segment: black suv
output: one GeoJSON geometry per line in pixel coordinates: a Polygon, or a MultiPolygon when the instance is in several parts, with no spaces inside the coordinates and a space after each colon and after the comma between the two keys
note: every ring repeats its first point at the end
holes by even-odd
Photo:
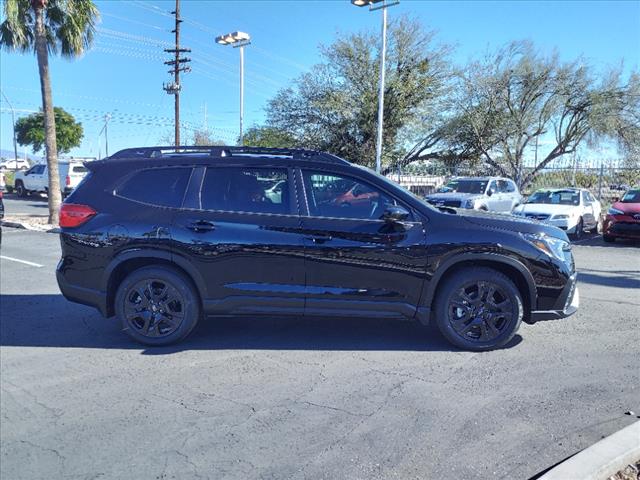
{"type": "Polygon", "coordinates": [[[60,218],[62,254],[56,273],[60,288],[66,299],[97,307],[104,316],[118,315],[126,332],[137,341],[152,345],[165,345],[184,339],[202,316],[255,315],[284,315],[387,317],[435,323],[450,342],[465,349],[485,350],[505,345],[514,336],[521,322],[555,319],[574,314],[578,305],[575,268],[568,238],[562,230],[533,221],[501,215],[433,207],[382,176],[326,153],[305,150],[238,147],[156,147],[123,150],[104,160],[86,163],[90,172],[62,206],[60,218]]]}

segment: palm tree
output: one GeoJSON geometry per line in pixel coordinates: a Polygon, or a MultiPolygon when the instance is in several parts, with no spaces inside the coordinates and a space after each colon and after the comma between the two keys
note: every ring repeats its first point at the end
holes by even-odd
{"type": "Polygon", "coordinates": [[[92,43],[95,31],[95,24],[99,17],[99,12],[92,0],[4,0],[4,21],[0,26],[0,45],[6,49],[24,52],[34,51],[37,58],[41,87],[45,132],[45,147],[49,175],[48,191],[49,223],[58,223],[61,199],[56,140],[56,130],[50,79],[48,57],[49,53],[60,53],[63,57],[72,58],[81,56],[92,43]]]}

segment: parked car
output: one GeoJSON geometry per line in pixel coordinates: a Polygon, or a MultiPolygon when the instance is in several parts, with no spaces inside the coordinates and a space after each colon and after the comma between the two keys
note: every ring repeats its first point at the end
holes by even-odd
{"type": "Polygon", "coordinates": [[[510,179],[495,177],[459,177],[451,180],[436,193],[426,196],[426,201],[437,207],[441,206],[497,212],[510,213],[521,201],[522,197],[515,183],[510,179]]]}
{"type": "Polygon", "coordinates": [[[615,202],[608,211],[603,224],[603,239],[607,242],[613,242],[617,238],[640,239],[640,188],[635,188],[627,191],[620,200],[615,202]]]}
{"type": "Polygon", "coordinates": [[[8,160],[0,161],[0,170],[27,170],[31,166],[28,160],[24,159],[12,159],[8,160]]]}
{"type": "MultiPolygon", "coordinates": [[[[16,173],[14,180],[14,189],[18,195],[23,197],[33,193],[47,193],[49,177],[48,174],[48,169],[46,164],[37,164],[26,171],[16,173]]],[[[69,194],[82,180],[88,171],[82,161],[76,161],[64,162],[58,164],[59,172],[61,193],[65,196],[69,194]]]]}
{"type": "Polygon", "coordinates": [[[562,229],[577,239],[581,238],[585,229],[597,234],[601,213],[601,204],[587,189],[564,188],[560,189],[539,189],[527,198],[526,202],[515,209],[513,213],[516,215],[541,221],[562,229]]]}
{"type": "Polygon", "coordinates": [[[448,208],[436,209],[385,177],[329,154],[305,150],[236,147],[180,147],[152,147],[119,151],[107,159],[89,163],[90,173],[63,203],[60,214],[62,257],[57,269],[57,282],[66,299],[96,307],[104,316],[118,316],[125,332],[137,341],[151,345],[165,345],[185,339],[202,316],[257,315],[288,315],[386,317],[434,322],[449,341],[463,349],[486,350],[509,344],[523,320],[529,323],[572,316],[579,304],[574,261],[565,231],[530,220],[448,208]],[[366,202],[345,206],[330,200],[343,197],[356,184],[368,192],[377,192],[366,202]],[[264,192],[277,182],[285,182],[279,202],[264,192]]]}

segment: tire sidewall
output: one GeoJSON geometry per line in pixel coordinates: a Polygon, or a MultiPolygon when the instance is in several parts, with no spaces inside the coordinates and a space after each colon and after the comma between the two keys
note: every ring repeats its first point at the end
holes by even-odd
{"type": "Polygon", "coordinates": [[[116,316],[120,319],[123,330],[132,338],[138,342],[146,345],[157,346],[169,345],[178,342],[186,337],[193,330],[201,315],[198,295],[190,281],[185,276],[174,270],[166,267],[144,267],[133,272],[124,279],[118,288],[115,299],[115,308],[116,316]],[[178,329],[169,335],[159,338],[147,337],[137,332],[129,326],[124,313],[124,306],[126,295],[130,288],[137,283],[148,278],[160,279],[169,283],[182,295],[185,305],[185,313],[184,318],[178,329]]]}
{"type": "Polygon", "coordinates": [[[462,270],[447,280],[438,294],[435,311],[436,315],[436,323],[440,331],[450,342],[459,347],[467,350],[480,351],[492,350],[503,346],[511,340],[519,329],[524,313],[523,302],[519,290],[506,276],[497,271],[486,268],[481,268],[474,271],[462,270]],[[489,342],[476,342],[466,339],[458,334],[449,323],[448,314],[448,305],[456,290],[466,283],[480,280],[494,283],[503,289],[516,309],[514,316],[505,330],[495,339],[489,342]]]}

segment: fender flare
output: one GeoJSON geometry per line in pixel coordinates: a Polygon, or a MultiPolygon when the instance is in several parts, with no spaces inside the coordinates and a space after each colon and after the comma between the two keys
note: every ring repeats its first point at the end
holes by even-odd
{"type": "Polygon", "coordinates": [[[429,307],[432,305],[436,291],[443,276],[454,267],[460,263],[472,261],[478,261],[494,263],[499,263],[510,266],[518,271],[523,277],[528,288],[529,297],[531,309],[535,310],[537,299],[535,283],[534,279],[527,267],[518,260],[504,254],[492,253],[465,253],[458,254],[441,262],[431,278],[427,283],[420,304],[425,307],[429,307]]]}
{"type": "Polygon", "coordinates": [[[143,258],[146,259],[156,259],[175,264],[176,266],[185,271],[194,283],[203,301],[206,297],[206,283],[195,267],[189,262],[182,257],[173,254],[169,251],[165,250],[137,249],[131,249],[119,253],[107,266],[104,270],[101,282],[102,290],[108,293],[109,282],[114,271],[126,261],[143,258]]]}

